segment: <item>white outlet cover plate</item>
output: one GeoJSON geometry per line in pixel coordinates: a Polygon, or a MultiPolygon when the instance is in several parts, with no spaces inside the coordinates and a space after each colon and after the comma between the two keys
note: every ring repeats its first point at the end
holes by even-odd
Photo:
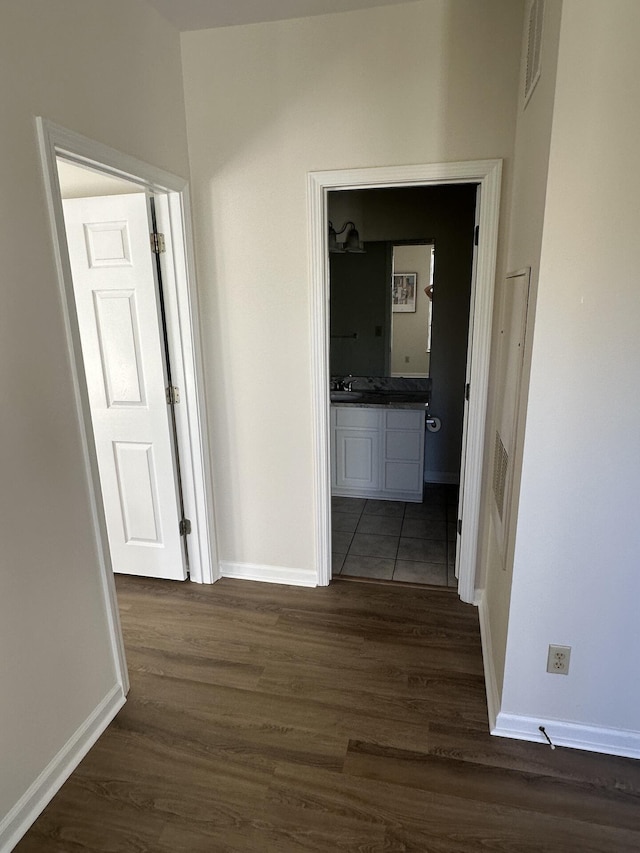
{"type": "Polygon", "coordinates": [[[547,663],[547,673],[567,675],[569,670],[571,647],[562,645],[555,645],[551,644],[549,647],[547,663]]]}

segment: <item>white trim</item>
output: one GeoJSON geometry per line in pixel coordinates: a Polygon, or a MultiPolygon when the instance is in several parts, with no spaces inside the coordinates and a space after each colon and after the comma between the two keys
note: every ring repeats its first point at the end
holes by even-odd
{"type": "Polygon", "coordinates": [[[125,703],[125,696],[119,684],[115,685],[83,723],[78,728],[0,823],[0,851],[8,851],[12,850],[92,747],[125,703]]]}
{"type": "Polygon", "coordinates": [[[480,595],[477,603],[479,616],[485,683],[488,711],[489,727],[492,733],[494,729],[500,706],[500,698],[493,660],[489,615],[484,590],[480,595]]]}
{"type": "Polygon", "coordinates": [[[485,429],[500,198],[502,160],[484,160],[463,162],[383,167],[309,173],[307,181],[310,253],[312,386],[315,495],[315,556],[319,585],[327,585],[331,578],[330,527],[329,392],[329,275],[327,241],[327,194],[331,190],[437,185],[447,183],[479,183],[481,190],[477,268],[472,323],[471,396],[468,406],[464,507],[460,548],[459,593],[462,601],[474,602],[485,429]]]}
{"type": "Polygon", "coordinates": [[[173,356],[184,382],[183,430],[179,431],[178,446],[183,470],[189,468],[183,482],[185,507],[192,522],[192,533],[189,541],[194,557],[191,573],[191,581],[213,583],[218,576],[208,454],[205,402],[203,398],[203,375],[191,234],[188,186],[185,180],[38,117],[36,121],[60,287],[79,416],[82,425],[85,460],[91,496],[97,546],[107,586],[107,597],[110,604],[112,641],[117,647],[123,685],[126,680],[126,668],[120,635],[118,615],[100,492],[98,469],[90,425],[90,411],[81,354],[70,268],[66,250],[66,240],[56,160],[59,155],[99,171],[135,182],[151,191],[169,193],[168,213],[173,238],[176,298],[167,300],[167,307],[173,319],[173,356]]]}
{"type": "Polygon", "coordinates": [[[52,228],[53,247],[69,356],[69,366],[72,377],[81,438],[83,460],[87,479],[94,538],[108,623],[109,637],[118,681],[124,694],[129,691],[129,682],[110,554],[107,544],[106,524],[99,489],[99,476],[95,447],[88,426],[90,422],[90,409],[85,377],[80,356],[81,348],[77,321],[73,324],[68,309],[73,293],[68,255],[61,250],[64,221],[56,162],[56,151],[54,137],[50,132],[50,127],[44,119],[37,118],[36,123],[48,210],[52,228]]]}
{"type": "Polygon", "coordinates": [[[547,743],[539,729],[540,725],[544,726],[547,733],[555,745],[600,753],[640,759],[640,732],[627,730],[593,726],[586,726],[569,721],[525,716],[498,712],[495,726],[491,730],[492,735],[533,742],[547,743]]]}
{"type": "Polygon", "coordinates": [[[167,328],[170,345],[173,384],[181,388],[181,403],[175,407],[181,465],[184,509],[185,515],[192,523],[192,532],[188,540],[190,579],[195,582],[211,583],[220,578],[216,544],[214,535],[213,498],[209,473],[211,469],[206,438],[206,417],[201,359],[196,355],[201,351],[195,285],[190,273],[189,253],[188,249],[191,239],[188,212],[190,208],[187,187],[183,194],[173,193],[155,196],[158,225],[165,233],[168,256],[173,262],[167,271],[169,278],[165,287],[167,328]]]}
{"type": "Polygon", "coordinates": [[[298,569],[287,567],[225,561],[221,561],[220,566],[221,576],[225,578],[231,578],[254,581],[308,587],[317,587],[317,582],[316,572],[310,569],[298,569]]]}

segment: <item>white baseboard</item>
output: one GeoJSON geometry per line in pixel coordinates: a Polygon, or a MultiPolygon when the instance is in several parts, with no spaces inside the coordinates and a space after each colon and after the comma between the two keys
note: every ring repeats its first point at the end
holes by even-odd
{"type": "Polygon", "coordinates": [[[493,660],[489,615],[486,604],[486,597],[483,590],[479,596],[478,607],[480,626],[483,662],[484,669],[490,731],[493,735],[500,706],[500,697],[493,660]]]}
{"type": "Polygon", "coordinates": [[[601,753],[640,759],[640,732],[634,731],[584,725],[562,720],[536,718],[500,712],[497,716],[496,723],[491,732],[494,735],[529,741],[547,743],[539,729],[542,724],[554,745],[601,753]]]}
{"type": "Polygon", "coordinates": [[[115,685],[96,708],[74,733],[6,816],[0,823],[0,853],[9,853],[15,846],[79,764],[125,703],[125,697],[120,685],[115,685]]]}
{"type": "Polygon", "coordinates": [[[543,725],[554,745],[631,758],[640,759],[640,732],[594,726],[587,726],[569,721],[555,719],[539,718],[506,713],[500,710],[501,702],[493,662],[490,626],[485,597],[482,593],[478,604],[487,699],[490,731],[492,735],[533,742],[548,743],[538,728],[543,725]]]}
{"type": "Polygon", "coordinates": [[[229,578],[298,586],[311,587],[317,586],[318,580],[316,571],[308,569],[297,569],[286,567],[224,561],[220,561],[221,576],[229,578]]]}

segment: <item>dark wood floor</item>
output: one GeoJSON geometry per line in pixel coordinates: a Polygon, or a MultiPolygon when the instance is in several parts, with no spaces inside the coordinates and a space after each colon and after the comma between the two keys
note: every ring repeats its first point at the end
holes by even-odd
{"type": "Polygon", "coordinates": [[[338,581],[328,588],[313,590],[226,580],[211,587],[119,577],[117,582],[132,685],[127,705],[16,849],[20,852],[179,853],[337,851],[493,852],[616,853],[640,850],[640,762],[495,738],[488,734],[477,611],[460,603],[454,591],[338,581]]]}

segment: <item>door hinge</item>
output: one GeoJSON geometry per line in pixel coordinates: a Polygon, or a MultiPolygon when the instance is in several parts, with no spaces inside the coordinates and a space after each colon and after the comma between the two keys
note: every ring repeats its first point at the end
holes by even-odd
{"type": "Polygon", "coordinates": [[[192,525],[190,520],[186,518],[182,518],[179,523],[179,536],[185,536],[192,533],[192,525]]]}
{"type": "Polygon", "coordinates": [[[475,246],[478,246],[479,242],[479,225],[475,225],[474,238],[474,242],[475,246]]]}
{"type": "Polygon", "coordinates": [[[466,383],[465,388],[465,400],[469,402],[470,396],[470,383],[466,383]]]}
{"type": "Polygon", "coordinates": [[[457,520],[457,531],[458,535],[461,535],[462,531],[462,520],[461,518],[457,520]]]}
{"type": "Polygon", "coordinates": [[[166,400],[169,405],[174,405],[180,403],[180,391],[178,387],[174,386],[168,386],[166,389],[166,400]]]}
{"type": "Polygon", "coordinates": [[[153,253],[157,254],[166,253],[165,235],[163,233],[155,232],[150,233],[151,248],[153,253]]]}

